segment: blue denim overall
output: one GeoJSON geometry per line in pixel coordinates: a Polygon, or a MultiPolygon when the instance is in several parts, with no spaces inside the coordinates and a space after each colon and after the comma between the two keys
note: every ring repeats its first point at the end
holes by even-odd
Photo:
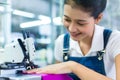
{"type": "MultiPolygon", "coordinates": [[[[103,36],[104,36],[103,40],[104,38],[104,46],[103,50],[99,51],[97,51],[97,55],[96,56],[82,57],[71,57],[69,54],[69,41],[70,35],[68,34],[69,33],[65,34],[64,38],[63,51],[63,60],[65,61],[69,61],[70,60],[75,61],[93,70],[104,75],[106,75],[105,71],[104,66],[103,56],[105,52],[105,48],[107,44],[109,37],[112,31],[107,29],[104,29],[103,36]]],[[[78,78],[75,74],[71,73],[69,74],[73,79],[74,80],[80,80],[80,78],[78,78]]]]}

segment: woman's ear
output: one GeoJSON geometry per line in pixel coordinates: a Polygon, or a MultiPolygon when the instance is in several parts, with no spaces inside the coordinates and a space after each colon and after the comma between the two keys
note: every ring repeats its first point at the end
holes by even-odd
{"type": "Polygon", "coordinates": [[[98,24],[101,20],[103,16],[103,14],[101,12],[95,20],[95,24],[98,24]]]}

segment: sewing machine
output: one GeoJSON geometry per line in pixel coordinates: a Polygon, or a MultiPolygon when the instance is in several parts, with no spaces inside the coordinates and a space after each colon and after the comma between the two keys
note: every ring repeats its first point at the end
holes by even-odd
{"type": "Polygon", "coordinates": [[[38,68],[38,66],[34,64],[32,60],[34,59],[35,51],[34,42],[32,38],[29,38],[31,37],[27,34],[29,33],[25,33],[23,34],[24,40],[20,39],[5,46],[4,53],[2,55],[0,54],[2,56],[1,59],[3,61],[0,65],[0,80],[42,80],[40,79],[45,80],[72,80],[68,75],[64,74],[33,74],[35,73],[31,74],[24,74],[23,72],[24,70],[28,70],[36,68],[38,68]]]}
{"type": "MultiPolygon", "coordinates": [[[[23,40],[21,39],[17,39],[17,41],[12,42],[9,44],[5,45],[4,52],[5,53],[0,53],[1,58],[0,59],[0,76],[4,76],[4,77],[9,75],[9,77],[14,77],[14,79],[16,74],[17,75],[19,74],[20,79],[21,78],[26,76],[24,75],[20,76],[21,73],[22,75],[22,71],[27,70],[33,69],[39,67],[33,63],[33,61],[36,49],[35,51],[35,49],[34,42],[32,38],[30,37],[28,32],[24,32],[23,35],[23,40]],[[10,76],[13,75],[14,75],[14,76],[10,76]]],[[[27,78],[29,78],[29,77],[32,78],[30,76],[26,75],[27,78]]],[[[18,76],[17,76],[16,80],[17,80],[18,76]]],[[[24,80],[23,78],[22,80],[24,80]]],[[[40,77],[39,78],[40,80],[40,77]]]]}
{"type": "Polygon", "coordinates": [[[29,33],[25,32],[23,34],[23,39],[25,40],[19,39],[17,39],[17,41],[12,42],[9,44],[5,45],[4,52],[1,58],[1,61],[2,59],[4,65],[1,64],[0,67],[0,69],[5,69],[3,68],[10,69],[14,69],[15,67],[15,70],[18,66],[16,65],[20,65],[22,68],[22,64],[27,70],[32,69],[35,67],[33,63],[32,62],[33,58],[34,59],[35,52],[35,48],[33,39],[29,36],[29,33]],[[6,68],[5,66],[6,64],[6,68]]]}

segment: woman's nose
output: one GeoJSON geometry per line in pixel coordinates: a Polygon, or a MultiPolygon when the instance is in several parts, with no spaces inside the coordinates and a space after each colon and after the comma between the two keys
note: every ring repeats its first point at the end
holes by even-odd
{"type": "Polygon", "coordinates": [[[68,26],[68,30],[71,32],[76,32],[77,30],[77,28],[75,24],[73,23],[72,23],[68,26]]]}

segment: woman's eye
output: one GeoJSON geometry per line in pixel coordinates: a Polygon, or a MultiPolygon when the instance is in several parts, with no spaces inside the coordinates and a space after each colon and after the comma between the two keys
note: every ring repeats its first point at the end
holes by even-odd
{"type": "Polygon", "coordinates": [[[64,19],[65,21],[70,22],[72,20],[68,19],[64,19]]]}
{"type": "Polygon", "coordinates": [[[76,23],[81,26],[83,26],[87,24],[88,23],[78,23],[80,22],[76,23]]]}
{"type": "Polygon", "coordinates": [[[86,24],[80,23],[77,24],[83,26],[81,25],[85,25],[86,24]]]}

